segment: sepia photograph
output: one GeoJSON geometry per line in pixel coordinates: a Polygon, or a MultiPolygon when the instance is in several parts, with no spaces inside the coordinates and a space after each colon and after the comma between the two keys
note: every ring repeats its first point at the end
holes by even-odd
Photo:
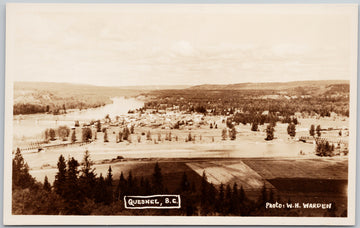
{"type": "Polygon", "coordinates": [[[356,123],[358,6],[354,4],[100,4],[40,4],[8,3],[6,7],[6,37],[4,185],[4,224],[9,225],[274,225],[354,225],[355,219],[356,123]]]}

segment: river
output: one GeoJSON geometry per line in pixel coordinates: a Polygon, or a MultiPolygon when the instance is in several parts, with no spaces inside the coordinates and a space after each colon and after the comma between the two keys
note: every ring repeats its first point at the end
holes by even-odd
{"type": "Polygon", "coordinates": [[[71,110],[66,114],[59,115],[45,114],[17,115],[13,117],[13,137],[15,141],[18,140],[24,141],[25,140],[30,140],[35,138],[39,138],[46,128],[56,128],[62,125],[73,126],[75,121],[79,119],[80,123],[81,123],[104,118],[108,113],[111,119],[118,115],[122,115],[126,114],[130,110],[138,109],[144,106],[144,102],[134,98],[114,97],[112,99],[113,103],[98,108],[94,108],[81,110],[71,110]]]}

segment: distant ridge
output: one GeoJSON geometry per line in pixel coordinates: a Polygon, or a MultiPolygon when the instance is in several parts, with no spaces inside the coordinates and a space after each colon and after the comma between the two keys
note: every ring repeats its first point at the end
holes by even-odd
{"type": "Polygon", "coordinates": [[[143,91],[143,92],[155,90],[174,90],[178,89],[197,90],[283,90],[292,89],[300,87],[315,88],[325,88],[331,85],[350,85],[350,80],[315,80],[313,81],[303,81],[281,82],[242,83],[230,84],[205,84],[193,86],[189,85],[150,85],[128,86],[99,86],[87,84],[58,83],[54,82],[14,82],[14,89],[17,90],[34,90],[32,89],[51,91],[71,92],[80,90],[85,91],[92,91],[94,90],[106,94],[117,91],[143,91]]]}
{"type": "Polygon", "coordinates": [[[118,89],[119,90],[153,90],[176,89],[185,89],[190,87],[190,85],[150,85],[128,86],[100,86],[88,84],[84,84],[56,82],[35,82],[21,81],[18,81],[14,82],[14,87],[18,89],[25,89],[29,88],[34,89],[34,88],[38,89],[47,90],[56,90],[60,88],[77,89],[87,89],[114,90],[118,89]]]}
{"type": "Polygon", "coordinates": [[[351,81],[347,80],[315,80],[313,81],[303,81],[281,82],[272,82],[252,83],[248,83],[226,84],[205,84],[201,85],[193,86],[187,89],[196,90],[282,90],[295,88],[300,87],[326,87],[332,85],[344,84],[349,85],[351,81]]]}

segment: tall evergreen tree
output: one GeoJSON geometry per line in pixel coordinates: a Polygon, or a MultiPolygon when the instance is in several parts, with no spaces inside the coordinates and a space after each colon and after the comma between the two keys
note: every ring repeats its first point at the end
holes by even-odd
{"type": "Polygon", "coordinates": [[[101,132],[101,124],[100,120],[97,120],[96,129],[97,127],[97,132],[101,132]]]}
{"type": "Polygon", "coordinates": [[[84,203],[83,196],[82,192],[80,191],[78,179],[78,175],[79,173],[78,168],[79,164],[77,160],[76,161],[73,157],[67,161],[67,168],[65,185],[63,197],[66,203],[65,206],[65,213],[68,214],[82,214],[83,204],[84,203]]]}
{"type": "Polygon", "coordinates": [[[106,182],[108,186],[113,186],[113,180],[112,176],[113,178],[112,170],[111,166],[109,166],[107,175],[106,180],[106,182]]]}
{"type": "Polygon", "coordinates": [[[190,184],[187,177],[186,172],[183,172],[183,174],[181,182],[180,190],[181,192],[185,192],[190,190],[190,184]]]}
{"type": "Polygon", "coordinates": [[[235,215],[238,215],[239,213],[240,201],[239,196],[239,192],[238,187],[236,181],[233,186],[232,193],[231,210],[235,215]]]}
{"type": "Polygon", "coordinates": [[[179,192],[181,193],[182,209],[183,212],[187,214],[185,215],[191,215],[194,213],[194,209],[193,205],[194,203],[192,199],[191,198],[190,188],[190,184],[187,177],[186,172],[183,172],[183,173],[179,188],[179,192]]]}
{"type": "Polygon", "coordinates": [[[74,143],[75,143],[77,139],[76,138],[76,134],[75,129],[74,129],[71,136],[71,142],[74,143]]]}
{"type": "Polygon", "coordinates": [[[236,139],[236,135],[237,133],[235,127],[236,126],[233,126],[230,131],[230,138],[231,140],[235,140],[236,139]]]}
{"type": "Polygon", "coordinates": [[[109,205],[113,200],[114,196],[113,198],[113,186],[112,171],[111,166],[109,166],[107,176],[105,180],[106,184],[106,191],[105,204],[109,205]]]}
{"type": "Polygon", "coordinates": [[[246,200],[245,192],[242,185],[241,186],[239,193],[239,199],[240,203],[244,202],[245,198],[246,200]]]}
{"type": "Polygon", "coordinates": [[[288,127],[287,128],[287,133],[292,137],[294,137],[296,134],[296,127],[294,123],[289,123],[288,127]]]}
{"type": "Polygon", "coordinates": [[[118,136],[119,143],[120,142],[124,141],[123,140],[123,132],[119,131],[118,136]]]}
{"type": "Polygon", "coordinates": [[[265,140],[273,140],[274,136],[274,130],[275,132],[273,124],[269,124],[266,129],[267,138],[266,136],[265,140]]]}
{"type": "Polygon", "coordinates": [[[316,130],[317,136],[320,137],[321,135],[321,126],[319,125],[317,125],[316,130]]]}
{"type": "Polygon", "coordinates": [[[142,195],[146,195],[145,188],[145,178],[142,176],[140,180],[139,189],[139,194],[142,195]]]}
{"type": "Polygon", "coordinates": [[[222,140],[226,140],[227,138],[227,130],[225,127],[222,131],[222,140]]]}
{"type": "Polygon", "coordinates": [[[126,193],[129,194],[133,195],[134,194],[133,189],[134,191],[134,183],[132,173],[132,171],[130,170],[128,175],[127,182],[126,193]]]}
{"type": "Polygon", "coordinates": [[[159,194],[163,193],[164,188],[163,185],[163,181],[162,176],[161,169],[157,161],[154,168],[153,177],[153,187],[152,187],[155,194],[159,194]]]}
{"type": "Polygon", "coordinates": [[[109,142],[108,137],[107,129],[106,131],[105,129],[104,136],[104,142],[109,142]]]}
{"type": "Polygon", "coordinates": [[[315,126],[313,125],[311,125],[309,132],[310,136],[314,137],[315,135],[315,126]]]}
{"type": "Polygon", "coordinates": [[[223,183],[221,183],[219,189],[219,193],[217,198],[216,205],[217,210],[219,213],[223,213],[224,211],[224,202],[225,192],[223,183]]]}
{"type": "Polygon", "coordinates": [[[98,178],[97,179],[95,189],[95,203],[106,203],[107,192],[106,191],[106,183],[102,175],[102,173],[100,173],[100,177],[98,178]]]}
{"type": "Polygon", "coordinates": [[[44,179],[43,189],[48,192],[52,191],[51,190],[51,186],[48,180],[48,178],[46,175],[44,179]]]}
{"type": "MultiPolygon", "coordinates": [[[[132,186],[132,192],[134,195],[138,195],[139,193],[139,186],[138,179],[135,177],[133,177],[132,186]]],[[[169,191],[164,191],[167,192],[169,191]]]]}
{"type": "Polygon", "coordinates": [[[122,136],[123,140],[128,140],[130,135],[130,129],[129,131],[128,127],[126,127],[123,129],[123,133],[122,136]]]}
{"type": "Polygon", "coordinates": [[[263,208],[268,199],[266,186],[265,183],[265,181],[261,190],[261,194],[260,194],[258,202],[259,208],[263,208]]]}
{"type": "Polygon", "coordinates": [[[150,141],[152,140],[151,135],[150,129],[146,134],[146,139],[150,141]]]}
{"type": "Polygon", "coordinates": [[[275,202],[274,193],[272,188],[270,188],[269,194],[269,198],[268,199],[270,203],[274,203],[275,202]]]}
{"type": "Polygon", "coordinates": [[[44,139],[47,143],[49,140],[49,129],[46,129],[44,132],[44,139]]]}
{"type": "Polygon", "coordinates": [[[215,187],[211,182],[210,184],[206,183],[207,187],[206,199],[205,210],[206,214],[210,212],[214,212],[215,210],[216,202],[217,192],[215,187]]]}
{"type": "Polygon", "coordinates": [[[127,182],[125,178],[124,179],[124,175],[123,172],[121,172],[118,184],[116,191],[116,199],[119,200],[124,200],[124,197],[126,193],[127,182]]]}
{"type": "Polygon", "coordinates": [[[188,137],[188,141],[193,141],[193,136],[192,138],[191,132],[189,132],[188,137]]]}
{"type": "Polygon", "coordinates": [[[145,185],[144,189],[145,195],[147,195],[152,194],[152,190],[151,185],[148,179],[146,178],[144,181],[144,187],[145,185]]]}
{"type": "Polygon", "coordinates": [[[17,148],[15,155],[12,162],[12,184],[13,188],[16,186],[23,188],[27,188],[33,185],[35,181],[33,177],[29,174],[29,168],[27,164],[23,158],[21,152],[19,148],[17,148]]]}
{"type": "Polygon", "coordinates": [[[96,177],[95,168],[91,167],[93,166],[93,162],[90,157],[90,154],[88,150],[86,150],[83,157],[81,170],[81,174],[79,178],[79,181],[80,187],[85,197],[89,198],[93,198],[94,196],[94,187],[96,183],[96,177]]]}
{"type": "Polygon", "coordinates": [[[227,184],[225,194],[225,199],[224,201],[225,205],[225,209],[224,207],[226,214],[231,214],[233,213],[233,209],[231,203],[232,205],[233,197],[232,190],[229,184],[227,184]]]}
{"type": "MultiPolygon", "coordinates": [[[[215,204],[214,203],[214,198],[216,202],[216,194],[214,186],[211,183],[209,187],[209,185],[207,181],[207,178],[205,170],[204,170],[202,175],[200,189],[200,203],[201,215],[206,215],[210,212],[212,208],[211,205],[215,204]]],[[[195,185],[193,185],[192,189],[196,187],[195,186],[195,185]]],[[[196,190],[194,189],[193,193],[196,190]]]]}
{"type": "Polygon", "coordinates": [[[65,158],[64,159],[63,155],[60,155],[57,163],[58,171],[56,175],[55,176],[55,180],[53,185],[56,193],[61,196],[64,196],[65,189],[65,185],[67,172],[65,158]]]}
{"type": "Polygon", "coordinates": [[[202,175],[201,182],[201,203],[202,207],[204,207],[206,203],[207,195],[207,179],[205,170],[204,170],[202,175]]]}

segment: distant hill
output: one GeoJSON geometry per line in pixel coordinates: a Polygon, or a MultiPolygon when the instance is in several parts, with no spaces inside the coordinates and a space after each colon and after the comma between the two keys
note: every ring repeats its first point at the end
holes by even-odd
{"type": "Polygon", "coordinates": [[[300,87],[314,87],[318,88],[320,87],[325,88],[334,85],[349,85],[349,80],[316,80],[312,81],[303,81],[283,82],[279,82],[257,83],[249,83],[227,84],[223,85],[219,84],[209,84],[199,85],[188,88],[188,89],[199,90],[285,90],[294,89],[300,87]]]}
{"type": "Polygon", "coordinates": [[[134,91],[141,92],[151,90],[177,89],[184,89],[190,87],[187,85],[158,85],[140,86],[142,85],[136,86],[98,86],[87,84],[58,83],[52,82],[14,82],[14,87],[15,91],[18,90],[44,90],[52,92],[59,92],[57,91],[66,92],[73,92],[78,93],[78,92],[82,93],[88,91],[96,91],[112,95],[120,94],[122,95],[124,91],[134,91]]]}
{"type": "Polygon", "coordinates": [[[180,85],[178,86],[168,86],[164,85],[158,86],[133,86],[111,87],[80,84],[63,83],[43,82],[14,82],[14,114],[51,113],[57,113],[65,112],[65,109],[74,109],[93,108],[112,103],[111,97],[118,97],[122,96],[127,97],[131,97],[136,96],[150,92],[165,89],[183,89],[189,87],[180,85]]]}

